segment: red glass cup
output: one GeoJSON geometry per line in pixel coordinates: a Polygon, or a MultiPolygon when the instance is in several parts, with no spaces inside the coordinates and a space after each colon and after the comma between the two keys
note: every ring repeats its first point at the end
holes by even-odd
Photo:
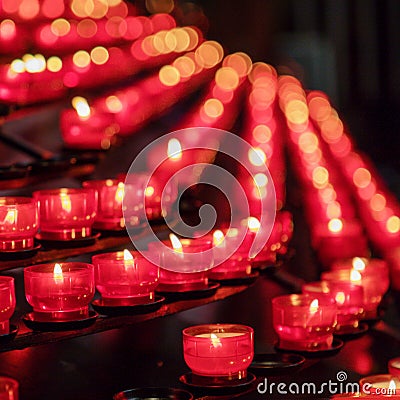
{"type": "Polygon", "coordinates": [[[319,281],[307,283],[302,286],[302,292],[319,299],[326,298],[330,298],[335,300],[338,308],[336,329],[338,330],[349,327],[358,327],[360,319],[364,316],[363,301],[363,290],[362,286],[354,284],[350,282],[342,281],[319,281]]]}
{"type": "Polygon", "coordinates": [[[252,271],[252,267],[250,262],[248,258],[244,258],[237,254],[235,254],[229,258],[216,267],[215,267],[210,270],[209,279],[221,279],[242,278],[250,275],[252,271]]]}
{"type": "Polygon", "coordinates": [[[53,240],[69,240],[86,238],[91,236],[92,232],[92,228],[96,214],[97,208],[97,194],[95,190],[87,188],[61,188],[57,189],[42,190],[34,192],[34,198],[39,202],[40,220],[40,234],[42,239],[53,240]]]}
{"type": "MultiPolygon", "coordinates": [[[[135,198],[135,192],[130,193],[134,188],[138,186],[142,188],[140,194],[141,194],[140,203],[144,201],[145,215],[150,220],[155,220],[163,217],[165,218],[170,217],[173,213],[172,206],[178,198],[178,187],[176,179],[172,178],[168,183],[164,182],[158,175],[152,175],[149,180],[150,174],[141,173],[129,174],[125,175],[121,175],[117,178],[124,181],[128,188],[126,192],[127,197],[130,201],[132,194],[135,198]]],[[[128,208],[124,213],[126,219],[129,219],[131,212],[128,208]]]]}
{"type": "Polygon", "coordinates": [[[363,306],[365,312],[364,319],[376,319],[378,316],[378,307],[386,290],[384,292],[376,277],[373,276],[363,275],[357,271],[351,270],[337,270],[333,271],[326,271],[321,274],[321,279],[328,281],[346,281],[363,287],[364,297],[363,306]]]}
{"type": "Polygon", "coordinates": [[[400,381],[397,376],[393,376],[389,374],[379,374],[363,377],[359,382],[360,390],[363,395],[370,396],[376,396],[376,398],[384,398],[389,397],[392,399],[400,399],[400,381]]]}
{"type": "Polygon", "coordinates": [[[126,306],[140,304],[144,304],[154,300],[155,290],[158,284],[159,276],[159,267],[152,263],[138,252],[130,252],[126,250],[117,252],[99,254],[92,256],[92,262],[95,268],[95,276],[96,288],[100,293],[105,305],[111,305],[126,306]]]}
{"type": "Polygon", "coordinates": [[[230,379],[241,379],[247,376],[247,369],[251,363],[254,355],[254,332],[252,328],[244,325],[224,324],[210,324],[188,327],[183,330],[183,349],[185,362],[195,375],[199,376],[214,377],[218,377],[230,379]]]}
{"type": "Polygon", "coordinates": [[[301,350],[305,351],[330,349],[333,341],[333,333],[335,329],[337,321],[337,306],[334,300],[329,298],[319,299],[306,294],[285,295],[276,297],[272,299],[272,308],[273,326],[279,338],[279,347],[288,350],[301,350]]]}
{"type": "Polygon", "coordinates": [[[4,376],[0,376],[0,400],[18,400],[19,398],[19,385],[18,381],[12,378],[4,376]]]}
{"type": "Polygon", "coordinates": [[[383,295],[389,288],[390,283],[389,276],[389,269],[387,264],[384,260],[376,258],[355,257],[350,259],[341,260],[334,263],[331,268],[333,270],[350,270],[354,269],[358,271],[363,277],[372,277],[375,279],[375,283],[383,295]]]}
{"type": "Polygon", "coordinates": [[[14,281],[14,277],[4,276],[0,276],[0,335],[7,334],[9,333],[9,321],[14,312],[16,304],[15,292],[14,281]]]}
{"type": "Polygon", "coordinates": [[[388,365],[388,369],[390,374],[394,376],[397,376],[400,380],[400,357],[397,357],[390,360],[389,359],[388,365]]]}
{"type": "Polygon", "coordinates": [[[39,226],[37,201],[28,197],[0,197],[0,251],[12,251],[30,249],[34,247],[34,237],[38,230],[39,226]]]}
{"type": "Polygon", "coordinates": [[[25,295],[28,302],[33,308],[37,320],[49,321],[82,319],[87,317],[89,312],[88,306],[95,293],[94,268],[92,264],[77,262],[68,262],[56,264],[40,264],[28,267],[24,269],[24,273],[25,295]]]}
{"type": "Polygon", "coordinates": [[[122,204],[124,195],[124,183],[114,179],[109,179],[105,180],[98,180],[84,181],[82,184],[84,188],[89,188],[94,189],[97,193],[97,200],[98,200],[96,217],[93,225],[95,229],[111,230],[120,229],[125,227],[125,222],[123,216],[122,204]]]}
{"type": "Polygon", "coordinates": [[[338,226],[331,226],[335,224],[320,224],[311,227],[312,248],[316,249],[319,260],[324,266],[328,266],[337,260],[345,258],[352,257],[359,255],[366,256],[368,253],[368,246],[366,236],[359,221],[355,220],[346,220],[342,221],[337,219],[338,226]],[[338,224],[342,224],[340,230],[338,224]]]}
{"type": "Polygon", "coordinates": [[[168,242],[161,242],[165,245],[163,246],[158,242],[149,243],[148,247],[149,251],[156,252],[159,254],[160,276],[158,290],[163,291],[200,290],[206,288],[208,284],[208,270],[213,266],[213,260],[212,245],[210,240],[196,239],[186,239],[180,239],[182,247],[182,252],[175,251],[168,242]]]}

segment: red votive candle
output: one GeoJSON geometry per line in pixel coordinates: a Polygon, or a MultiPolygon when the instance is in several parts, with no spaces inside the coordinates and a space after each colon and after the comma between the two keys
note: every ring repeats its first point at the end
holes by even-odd
{"type": "Polygon", "coordinates": [[[7,276],[0,276],[0,335],[9,334],[9,321],[14,312],[16,304],[15,292],[14,283],[14,278],[7,276]]]}
{"type": "Polygon", "coordinates": [[[159,268],[137,252],[132,252],[126,250],[117,252],[100,254],[92,256],[92,261],[95,268],[95,278],[96,286],[102,297],[105,305],[121,305],[125,306],[148,303],[149,301],[154,300],[154,292],[158,283],[159,275],[159,268]]]}
{"type": "Polygon", "coordinates": [[[366,256],[368,252],[367,240],[365,235],[359,222],[355,220],[344,220],[337,218],[333,218],[327,223],[318,225],[311,228],[312,245],[317,251],[318,258],[324,266],[330,265],[336,260],[355,256],[359,255],[366,256]]]}
{"type": "Polygon", "coordinates": [[[242,278],[247,276],[251,274],[252,270],[251,264],[248,258],[244,258],[237,253],[226,260],[216,267],[215,267],[210,270],[209,279],[221,279],[242,278]]]}
{"type": "Polygon", "coordinates": [[[377,319],[377,310],[379,305],[386,290],[384,291],[375,276],[367,275],[362,275],[359,271],[352,269],[354,270],[339,270],[324,272],[320,275],[322,280],[331,281],[346,281],[363,287],[364,295],[363,305],[365,313],[364,318],[367,319],[377,319]]]}
{"type": "Polygon", "coordinates": [[[171,291],[204,289],[208,284],[208,270],[213,266],[213,260],[212,245],[210,240],[196,239],[178,239],[174,234],[173,245],[167,242],[159,243],[149,243],[149,251],[158,252],[160,256],[160,276],[158,290],[162,291],[164,290],[171,291]]]}
{"type": "Polygon", "coordinates": [[[0,251],[11,251],[29,249],[34,246],[34,237],[37,232],[39,227],[38,218],[38,210],[37,201],[31,198],[25,197],[0,197],[0,251]]]}
{"type": "Polygon", "coordinates": [[[290,295],[279,296],[272,299],[272,306],[273,326],[279,338],[279,347],[283,349],[292,350],[305,350],[330,349],[333,341],[333,334],[337,321],[337,306],[334,300],[330,298],[318,298],[305,294],[298,295],[294,294],[290,295]]]}
{"type": "Polygon", "coordinates": [[[360,390],[363,395],[370,396],[378,398],[382,398],[389,397],[395,399],[400,399],[400,381],[397,376],[393,376],[389,374],[380,374],[376,375],[372,375],[363,378],[359,380],[360,390]]]}
{"type": "Polygon", "coordinates": [[[307,283],[302,286],[302,292],[318,299],[331,298],[335,300],[338,308],[337,317],[337,323],[336,330],[345,327],[357,327],[364,314],[363,303],[363,290],[362,286],[354,284],[350,282],[342,281],[320,281],[307,283]]]}
{"type": "Polygon", "coordinates": [[[399,379],[400,377],[400,357],[397,357],[390,360],[389,359],[388,365],[388,369],[390,374],[398,377],[399,379]]]}
{"type": "Polygon", "coordinates": [[[229,379],[240,379],[246,377],[247,373],[247,369],[251,363],[254,355],[254,332],[252,328],[244,325],[222,324],[211,324],[207,325],[200,325],[189,327],[183,330],[183,349],[185,362],[194,374],[202,376],[225,377],[229,379]]]}
{"type": "MultiPolygon", "coordinates": [[[[94,189],[97,193],[97,211],[93,227],[102,230],[113,230],[125,228],[125,221],[123,215],[123,209],[122,207],[125,189],[125,185],[124,183],[114,179],[108,179],[106,180],[98,180],[86,181],[82,184],[84,188],[89,188],[94,189]]],[[[143,209],[143,204],[136,202],[135,207],[138,207],[137,215],[140,209],[143,209]]],[[[139,222],[139,218],[137,218],[137,225],[139,222]]]]}
{"type": "Polygon", "coordinates": [[[0,376],[0,400],[18,400],[19,398],[19,383],[15,379],[8,377],[4,376],[0,376]]]}
{"type": "Polygon", "coordinates": [[[39,202],[40,220],[40,234],[42,239],[55,240],[64,240],[79,239],[87,237],[91,235],[97,208],[97,194],[95,190],[88,188],[61,188],[57,189],[42,190],[34,192],[34,198],[39,202]]]}
{"type": "MultiPolygon", "coordinates": [[[[168,218],[172,212],[171,208],[177,198],[178,194],[177,180],[172,179],[167,183],[163,182],[160,178],[155,175],[150,176],[150,175],[144,173],[130,174],[119,176],[119,179],[124,181],[127,188],[126,193],[126,197],[130,202],[132,197],[135,197],[135,193],[130,193],[138,186],[138,190],[142,188],[140,192],[141,196],[140,200],[138,201],[141,205],[144,202],[146,217],[150,220],[158,219],[162,217],[168,218]]],[[[126,217],[130,218],[130,214],[136,212],[128,209],[124,213],[126,217]]]]}
{"type": "Polygon", "coordinates": [[[376,279],[375,283],[383,295],[388,289],[390,284],[389,277],[389,269],[387,263],[383,260],[375,258],[355,257],[351,259],[342,260],[338,261],[332,265],[332,270],[356,270],[364,277],[368,276],[372,277],[376,279]]]}
{"type": "Polygon", "coordinates": [[[28,267],[24,269],[24,273],[25,295],[28,302],[32,307],[38,320],[48,321],[81,319],[88,316],[88,306],[94,295],[95,290],[94,275],[94,268],[92,264],[76,262],[67,262],[56,264],[40,264],[28,267]]]}

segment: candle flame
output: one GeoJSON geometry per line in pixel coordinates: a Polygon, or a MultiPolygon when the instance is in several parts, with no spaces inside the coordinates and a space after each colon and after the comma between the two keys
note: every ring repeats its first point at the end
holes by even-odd
{"type": "Polygon", "coordinates": [[[17,210],[8,210],[8,211],[4,220],[4,223],[12,224],[11,225],[15,223],[17,215],[17,210]]]}
{"type": "Polygon", "coordinates": [[[260,221],[255,217],[249,217],[247,221],[247,225],[250,231],[254,233],[257,233],[260,228],[260,221]]]}
{"type": "Polygon", "coordinates": [[[170,159],[175,160],[180,160],[182,157],[182,148],[179,140],[175,138],[173,138],[168,141],[168,143],[167,154],[170,159]]]}
{"type": "Polygon", "coordinates": [[[318,311],[319,307],[319,304],[318,299],[314,299],[311,303],[309,309],[310,313],[314,314],[318,311]]]}
{"type": "Polygon", "coordinates": [[[345,301],[346,297],[345,298],[345,293],[343,292],[338,292],[335,297],[335,299],[338,305],[343,305],[345,301]]]}
{"type": "Polygon", "coordinates": [[[395,392],[397,388],[396,384],[394,380],[395,379],[391,379],[389,383],[388,390],[389,388],[389,393],[395,393],[395,392]]]}
{"type": "Polygon", "coordinates": [[[212,333],[210,334],[211,340],[213,347],[221,347],[222,345],[222,344],[219,337],[216,334],[212,333]]]}
{"type": "Polygon", "coordinates": [[[91,113],[91,110],[89,105],[86,99],[80,96],[77,96],[72,99],[72,105],[76,111],[79,116],[80,117],[85,119],[89,117],[91,113]]]}
{"type": "Polygon", "coordinates": [[[124,259],[124,263],[125,271],[126,271],[133,266],[134,262],[134,258],[130,251],[126,249],[124,249],[123,254],[124,259]]]}
{"type": "Polygon", "coordinates": [[[147,197],[151,197],[154,193],[155,192],[154,187],[150,186],[147,186],[145,190],[145,196],[147,197]]]}
{"type": "Polygon", "coordinates": [[[65,193],[61,192],[60,195],[61,205],[62,209],[68,213],[70,213],[72,208],[70,196],[65,193]]]}
{"type": "Polygon", "coordinates": [[[54,267],[53,274],[53,278],[55,283],[57,284],[63,282],[63,273],[62,268],[60,264],[56,263],[54,267]]]}
{"type": "Polygon", "coordinates": [[[125,249],[124,249],[123,253],[124,259],[124,261],[133,261],[133,256],[129,250],[125,249]]]}
{"type": "Polygon", "coordinates": [[[220,230],[215,230],[213,233],[213,243],[215,246],[219,246],[223,243],[225,238],[223,232],[220,230]]]}
{"type": "Polygon", "coordinates": [[[356,257],[354,257],[352,261],[352,266],[354,270],[360,271],[364,271],[367,263],[365,262],[368,261],[364,258],[356,257]]]}
{"type": "Polygon", "coordinates": [[[328,223],[328,228],[330,232],[334,233],[338,233],[342,231],[343,229],[343,223],[341,219],[337,218],[332,218],[328,223]]]}
{"type": "Polygon", "coordinates": [[[350,278],[351,282],[355,283],[360,282],[362,278],[360,272],[354,269],[352,269],[350,274],[350,278]]]}
{"type": "Polygon", "coordinates": [[[122,204],[123,199],[124,195],[124,184],[123,182],[119,182],[117,188],[115,195],[115,199],[116,203],[121,204],[122,204]]]}
{"type": "Polygon", "coordinates": [[[169,236],[169,238],[171,242],[173,248],[176,253],[178,253],[183,254],[183,250],[182,245],[178,237],[172,233],[170,233],[169,236]]]}

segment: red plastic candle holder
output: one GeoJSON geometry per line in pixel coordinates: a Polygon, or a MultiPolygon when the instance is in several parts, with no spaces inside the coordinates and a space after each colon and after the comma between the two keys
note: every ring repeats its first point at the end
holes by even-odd
{"type": "MultiPolygon", "coordinates": [[[[143,189],[140,190],[141,197],[139,201],[140,203],[144,202],[145,214],[149,220],[155,220],[163,217],[168,218],[172,213],[172,206],[178,196],[178,188],[176,179],[172,179],[167,183],[157,175],[153,174],[153,175],[137,173],[135,174],[120,175],[118,178],[124,181],[128,188],[127,191],[127,197],[131,202],[131,190],[138,186],[143,189]]],[[[125,216],[130,218],[130,210],[125,210],[125,216]]]]}
{"type": "Polygon", "coordinates": [[[378,398],[384,398],[389,397],[392,399],[400,399],[400,381],[397,376],[393,376],[389,374],[379,374],[377,375],[373,375],[362,378],[359,382],[360,390],[363,395],[372,396],[378,398]]]}
{"type": "Polygon", "coordinates": [[[390,374],[394,376],[397,376],[400,380],[400,357],[397,357],[390,360],[389,359],[388,365],[388,369],[390,374]]]}
{"type": "Polygon", "coordinates": [[[158,252],[160,256],[160,277],[158,290],[176,291],[185,290],[194,290],[207,288],[208,282],[208,271],[213,265],[212,241],[200,239],[186,239],[180,239],[181,247],[181,251],[177,251],[173,249],[170,243],[164,242],[164,246],[156,242],[148,244],[149,251],[158,252]]]}
{"type": "Polygon", "coordinates": [[[354,258],[343,260],[337,262],[332,265],[332,270],[350,270],[355,269],[360,273],[362,277],[372,277],[376,279],[375,283],[383,295],[389,288],[390,283],[389,276],[389,269],[387,264],[383,259],[374,258],[354,257],[354,258]]]}
{"type": "Polygon", "coordinates": [[[195,375],[213,377],[225,377],[228,379],[240,379],[246,377],[247,373],[247,369],[251,363],[254,355],[254,332],[252,328],[244,325],[222,324],[211,324],[207,325],[200,325],[189,327],[183,330],[183,349],[185,362],[195,375]]]}
{"type": "Polygon", "coordinates": [[[25,197],[0,197],[0,251],[15,251],[29,249],[33,248],[34,244],[34,237],[39,228],[38,215],[38,210],[37,201],[31,198],[25,197]]]}
{"type": "MultiPolygon", "coordinates": [[[[124,183],[114,179],[108,179],[106,180],[95,180],[83,182],[83,187],[94,189],[97,193],[97,198],[98,202],[97,207],[97,211],[93,227],[102,230],[115,230],[125,228],[125,221],[123,215],[123,201],[125,189],[124,183]]],[[[140,203],[136,203],[135,206],[143,209],[143,205],[140,206],[140,203]]]]}
{"type": "Polygon", "coordinates": [[[39,202],[40,220],[40,235],[42,239],[51,240],[69,240],[86,238],[91,236],[93,223],[96,215],[97,207],[97,194],[95,190],[87,188],[79,188],[75,189],[67,188],[43,190],[34,192],[34,198],[39,202]]]}
{"type": "Polygon", "coordinates": [[[354,284],[350,282],[342,281],[332,281],[330,282],[324,281],[306,283],[302,287],[302,292],[319,299],[328,298],[335,300],[338,308],[336,329],[340,330],[341,328],[348,327],[358,327],[359,321],[364,316],[363,301],[363,290],[362,286],[354,284]]]}
{"type": "Polygon", "coordinates": [[[343,220],[335,218],[326,223],[311,227],[312,246],[317,250],[318,258],[323,265],[327,266],[339,259],[353,257],[358,255],[365,256],[368,254],[368,248],[367,239],[360,223],[356,220],[343,220]]]}
{"type": "Polygon", "coordinates": [[[353,270],[336,270],[334,271],[329,271],[321,273],[321,279],[328,281],[346,281],[363,287],[364,295],[363,306],[365,313],[364,318],[373,320],[378,317],[377,311],[379,305],[386,290],[384,292],[378,282],[376,277],[373,276],[363,275],[357,271],[353,270]]]}
{"type": "Polygon", "coordinates": [[[0,400],[18,400],[19,398],[19,385],[18,381],[12,378],[4,376],[0,376],[0,400]]]}
{"type": "Polygon", "coordinates": [[[0,276],[0,335],[7,334],[9,333],[9,321],[14,312],[16,304],[15,292],[14,283],[14,278],[7,276],[0,276]]]}
{"type": "Polygon", "coordinates": [[[298,294],[279,296],[272,299],[272,304],[273,326],[279,338],[279,347],[283,349],[292,350],[301,350],[305,351],[318,349],[322,350],[331,348],[333,340],[333,333],[335,329],[337,321],[337,307],[335,301],[329,298],[319,299],[306,294],[296,295],[298,294]]]}
{"type": "Polygon", "coordinates": [[[154,299],[154,292],[159,280],[159,267],[153,264],[139,253],[126,250],[117,252],[100,254],[92,256],[92,261],[95,268],[95,278],[96,286],[102,297],[105,305],[120,305],[125,306],[148,303],[154,299]]]}
{"type": "Polygon", "coordinates": [[[28,302],[32,307],[38,320],[49,321],[82,319],[88,316],[88,306],[94,295],[95,290],[94,273],[94,268],[92,264],[76,262],[67,262],[56,264],[40,264],[28,267],[24,269],[24,273],[25,295],[28,302]]]}
{"type": "Polygon", "coordinates": [[[252,270],[251,264],[248,258],[244,258],[237,254],[235,254],[226,260],[216,267],[215,267],[210,270],[209,279],[223,279],[242,278],[247,276],[251,274],[252,270]]]}

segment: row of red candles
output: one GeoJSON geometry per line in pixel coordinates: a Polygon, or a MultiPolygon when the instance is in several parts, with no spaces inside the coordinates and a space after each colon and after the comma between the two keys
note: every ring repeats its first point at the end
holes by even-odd
{"type": "Polygon", "coordinates": [[[304,199],[303,205],[310,230],[312,244],[322,265],[326,267],[340,259],[352,257],[368,257],[370,253],[369,244],[373,246],[373,250],[388,260],[392,278],[392,285],[398,288],[398,250],[400,243],[400,211],[398,202],[383,184],[381,179],[369,161],[354,148],[348,135],[344,130],[343,124],[325,96],[319,92],[311,92],[306,94],[299,81],[292,77],[281,77],[280,101],[282,109],[286,117],[288,128],[288,146],[291,155],[292,165],[300,184],[300,196],[304,199]]]}
{"type": "Polygon", "coordinates": [[[110,46],[95,46],[87,51],[81,49],[73,53],[59,57],[53,56],[47,58],[40,54],[27,54],[22,57],[0,67],[0,75],[2,79],[0,98],[3,102],[11,104],[30,104],[40,101],[65,97],[71,88],[88,89],[98,88],[99,85],[106,85],[131,77],[147,68],[153,68],[173,61],[177,55],[195,49],[202,40],[202,35],[198,29],[189,27],[177,28],[174,20],[170,15],[158,14],[151,18],[143,17],[134,17],[137,24],[142,28],[138,30],[138,37],[129,44],[122,45],[118,47],[110,46]]]}
{"type": "MultiPolygon", "coordinates": [[[[213,78],[199,102],[187,113],[187,117],[176,126],[174,130],[193,126],[214,127],[221,129],[229,129],[233,124],[238,108],[238,103],[245,81],[245,77],[250,66],[246,55],[237,53],[229,55],[223,60],[221,68],[215,69],[221,63],[223,56],[223,49],[217,42],[205,41],[193,52],[189,52],[177,58],[170,65],[165,65],[156,73],[138,83],[125,88],[94,99],[89,106],[85,99],[80,97],[73,101],[74,108],[63,112],[61,116],[61,129],[64,141],[67,145],[72,147],[97,149],[109,146],[116,134],[123,136],[132,134],[151,119],[157,116],[208,81],[213,78]],[[241,63],[246,66],[240,69],[241,63]]],[[[203,146],[206,139],[203,135],[197,143],[187,143],[193,147],[200,144],[201,139],[203,146]]],[[[149,160],[149,167],[153,167],[157,160],[149,160]]],[[[151,153],[155,158],[159,153],[155,151],[151,153]]],[[[180,160],[175,164],[179,166],[184,161],[180,160]]]]}
{"type": "MultiPolygon", "coordinates": [[[[54,319],[63,319],[81,315],[83,311],[87,312],[87,307],[93,296],[95,283],[107,305],[132,305],[145,303],[154,300],[154,288],[170,291],[195,290],[208,288],[208,278],[230,278],[245,277],[251,274],[252,263],[270,259],[271,242],[253,259],[248,258],[249,248],[257,232],[246,227],[237,227],[224,232],[217,230],[207,235],[192,239],[178,239],[175,235],[170,234],[171,243],[155,242],[149,243],[147,252],[123,252],[96,254],[91,259],[96,268],[94,273],[93,265],[74,262],[68,263],[35,265],[24,269],[26,297],[36,312],[43,313],[54,319]],[[239,229],[246,229],[244,240],[240,242],[239,229]],[[157,254],[156,264],[151,261],[150,254],[157,254]]],[[[6,323],[15,308],[15,297],[13,289],[13,279],[9,277],[2,277],[0,314],[6,323]]],[[[284,221],[290,219],[290,215],[282,213],[280,222],[276,226],[271,239],[279,243],[282,236],[289,236],[291,232],[282,230],[291,226],[284,221]]]]}
{"type": "MultiPolygon", "coordinates": [[[[55,47],[59,54],[75,51],[77,48],[86,49],[97,46],[118,45],[134,39],[142,29],[135,18],[136,10],[133,4],[121,2],[117,5],[110,7],[102,18],[95,18],[88,16],[77,16],[62,7],[59,13],[54,13],[50,16],[41,20],[36,16],[33,21],[17,21],[17,17],[11,12],[5,13],[0,11],[1,20],[0,47],[0,53],[5,55],[16,54],[21,54],[31,49],[35,49],[39,51],[52,54],[55,47]]],[[[17,5],[15,0],[13,9],[17,5]]]]}

